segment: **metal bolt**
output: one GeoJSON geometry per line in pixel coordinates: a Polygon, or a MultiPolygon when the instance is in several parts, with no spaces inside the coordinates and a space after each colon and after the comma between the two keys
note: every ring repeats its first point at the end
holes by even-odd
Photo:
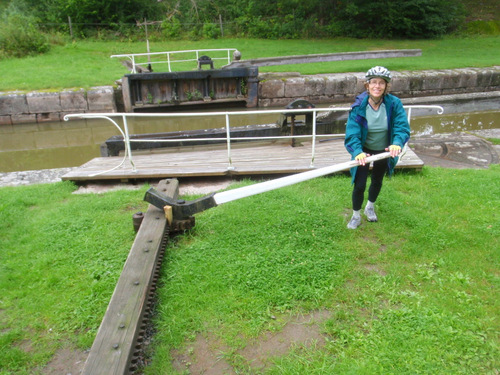
{"type": "Polygon", "coordinates": [[[138,232],[144,218],[144,213],[142,212],[138,212],[133,215],[133,225],[135,232],[138,232]]]}
{"type": "Polygon", "coordinates": [[[114,344],[113,347],[113,349],[117,350],[119,348],[119,344],[114,344]]]}

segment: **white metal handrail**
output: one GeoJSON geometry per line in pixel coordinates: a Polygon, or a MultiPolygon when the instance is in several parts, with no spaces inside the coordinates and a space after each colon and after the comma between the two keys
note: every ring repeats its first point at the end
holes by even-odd
{"type": "Polygon", "coordinates": [[[222,57],[211,57],[211,60],[227,60],[228,65],[231,61],[231,52],[237,51],[237,49],[231,48],[227,48],[225,49],[201,49],[195,50],[173,51],[128,54],[111,55],[110,58],[127,58],[131,61],[132,65],[132,73],[136,74],[136,66],[139,65],[168,64],[168,71],[171,72],[171,64],[183,62],[198,61],[200,53],[211,52],[220,52],[226,51],[228,56],[222,57]],[[182,53],[194,53],[196,57],[192,59],[172,60],[171,56],[176,54],[180,54],[182,53]],[[167,60],[163,61],[150,61],[151,56],[160,56],[162,55],[166,55],[167,60]],[[135,63],[136,57],[148,57],[148,62],[140,63],[135,63]]]}
{"type": "MultiPolygon", "coordinates": [[[[68,114],[64,116],[64,120],[67,121],[72,118],[85,118],[89,119],[96,118],[109,120],[119,131],[123,137],[125,145],[125,151],[123,159],[119,165],[109,170],[90,175],[92,177],[110,172],[122,166],[127,159],[128,159],[134,173],[138,172],[133,161],[130,142],[152,142],[161,143],[178,142],[178,139],[131,139],[129,134],[127,118],[136,117],[202,117],[225,116],[226,137],[210,138],[197,138],[183,139],[182,142],[209,141],[226,141],[228,160],[228,170],[234,170],[231,153],[231,142],[237,140],[258,140],[287,139],[306,138],[311,139],[312,146],[310,168],[314,168],[315,150],[316,139],[321,137],[334,138],[343,138],[346,134],[316,134],[316,118],[318,112],[334,111],[338,112],[343,111],[349,111],[351,108],[341,107],[336,108],[327,108],[288,109],[223,112],[175,113],[93,113],[68,114]],[[313,112],[312,135],[269,136],[257,137],[231,137],[230,116],[258,114],[270,114],[274,113],[279,114],[294,114],[292,113],[303,114],[307,112],[313,112]],[[122,117],[123,130],[113,118],[116,117],[122,117]]],[[[433,105],[411,105],[403,107],[408,111],[408,120],[410,123],[411,109],[436,109],[438,114],[442,114],[444,110],[441,106],[433,105]]]]}
{"type": "Polygon", "coordinates": [[[436,110],[438,115],[443,114],[444,110],[442,106],[436,105],[404,105],[404,107],[407,111],[407,117],[409,124],[410,122],[412,111],[414,109],[425,109],[436,110]]]}

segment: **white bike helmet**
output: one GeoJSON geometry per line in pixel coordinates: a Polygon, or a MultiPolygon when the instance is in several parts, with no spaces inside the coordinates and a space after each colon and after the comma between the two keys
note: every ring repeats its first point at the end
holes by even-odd
{"type": "Polygon", "coordinates": [[[391,72],[387,69],[384,67],[380,66],[376,66],[372,68],[367,71],[366,76],[367,81],[368,81],[372,78],[378,77],[383,79],[388,83],[390,82],[391,78],[391,72]]]}

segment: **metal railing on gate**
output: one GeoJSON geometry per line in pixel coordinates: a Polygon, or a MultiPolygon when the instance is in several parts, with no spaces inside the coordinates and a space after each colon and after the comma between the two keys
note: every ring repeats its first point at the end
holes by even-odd
{"type": "MultiPolygon", "coordinates": [[[[195,138],[183,139],[183,142],[212,141],[225,141],[226,143],[228,162],[227,170],[234,170],[231,152],[231,142],[239,140],[262,140],[291,139],[304,138],[311,139],[311,157],[310,168],[314,168],[315,150],[316,140],[323,137],[328,138],[343,138],[346,134],[317,134],[316,129],[317,124],[316,119],[317,113],[350,111],[350,108],[331,108],[324,108],[290,109],[271,110],[220,112],[180,113],[95,113],[69,114],[64,116],[65,122],[72,118],[89,119],[104,119],[110,121],[118,130],[122,136],[125,146],[124,156],[121,162],[115,167],[111,169],[91,175],[91,177],[108,173],[119,168],[128,160],[132,168],[133,172],[137,172],[132,155],[131,142],[166,143],[171,142],[178,142],[178,139],[157,139],[151,138],[131,139],[129,132],[127,119],[134,117],[153,117],[157,118],[164,117],[195,117],[224,116],[225,120],[226,137],[210,138],[195,138]],[[293,115],[294,113],[303,115],[303,113],[313,112],[312,135],[293,135],[250,137],[231,137],[230,116],[236,116],[258,114],[269,114],[271,113],[293,115]],[[123,130],[113,118],[120,118],[122,118],[123,130]]],[[[441,106],[433,105],[409,105],[403,107],[407,110],[408,122],[411,122],[411,114],[413,109],[422,109],[437,110],[437,114],[441,114],[445,111],[441,106]]]]}
{"type": "Polygon", "coordinates": [[[200,54],[204,54],[208,52],[226,52],[227,56],[221,57],[211,57],[211,60],[226,60],[228,65],[231,61],[231,53],[238,50],[230,47],[225,49],[203,49],[193,50],[175,51],[155,52],[131,54],[122,54],[109,56],[112,58],[128,58],[132,65],[132,73],[137,73],[136,66],[141,66],[157,64],[168,64],[168,72],[172,71],[171,64],[184,62],[197,61],[201,57],[200,54]],[[184,54],[189,54],[194,53],[195,58],[185,58],[178,60],[171,58],[175,55],[184,54]],[[154,61],[150,61],[152,56],[166,56],[166,60],[154,61]],[[142,58],[148,58],[148,62],[136,62],[136,58],[142,58]]]}

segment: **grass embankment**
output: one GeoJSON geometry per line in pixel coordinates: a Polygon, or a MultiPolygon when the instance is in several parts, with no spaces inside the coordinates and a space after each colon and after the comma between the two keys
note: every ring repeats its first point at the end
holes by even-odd
{"type": "Polygon", "coordinates": [[[0,374],[36,374],[40,367],[47,363],[61,346],[87,348],[91,345],[134,238],[131,215],[145,206],[140,193],[124,191],[100,195],[71,195],[75,188],[72,183],[61,183],[12,188],[6,187],[0,189],[0,290],[0,374]]]}
{"type": "MultiPolygon", "coordinates": [[[[218,358],[232,365],[239,373],[294,374],[493,374],[499,367],[499,239],[500,167],[494,164],[487,170],[456,170],[425,167],[421,173],[399,173],[386,182],[378,203],[379,223],[365,223],[356,232],[345,229],[350,207],[350,179],[343,175],[312,180],[297,185],[232,202],[198,214],[195,229],[183,235],[168,249],[162,272],[152,363],[146,374],[176,374],[170,361],[181,354],[189,361],[196,361],[196,340],[205,339],[218,358]],[[257,372],[245,350],[270,332],[279,333],[295,315],[321,311],[324,317],[318,324],[321,342],[311,346],[296,345],[268,361],[267,369],[257,372]]],[[[0,297],[0,374],[37,373],[59,348],[86,348],[90,346],[133,239],[131,213],[144,208],[143,191],[112,192],[100,195],[71,195],[75,188],[70,182],[46,185],[0,189],[0,297]]]]}
{"type": "MultiPolygon", "coordinates": [[[[183,40],[151,42],[150,52],[178,51],[182,50],[216,48],[235,48],[241,50],[243,59],[309,54],[392,49],[422,49],[422,56],[414,58],[375,59],[366,61],[356,60],[337,62],[261,67],[259,72],[299,72],[303,74],[354,72],[362,72],[375,65],[384,65],[395,71],[433,69],[446,69],[472,67],[485,67],[497,65],[500,60],[500,36],[485,36],[483,37],[447,37],[435,40],[381,40],[340,38],[329,40],[281,40],[229,39],[190,41],[183,40]]],[[[3,73],[0,85],[0,91],[25,90],[58,90],[68,88],[86,88],[103,85],[112,85],[128,71],[117,60],[109,57],[115,54],[138,53],[146,53],[146,42],[110,42],[76,41],[61,45],[54,45],[50,52],[43,55],[19,59],[8,59],[0,60],[0,69],[3,73]]],[[[196,64],[192,62],[184,66],[174,64],[174,70],[191,70],[196,68],[196,64]]],[[[226,64],[221,60],[216,60],[216,68],[226,64]]],[[[158,65],[158,71],[167,71],[167,67],[158,65]]]]}

